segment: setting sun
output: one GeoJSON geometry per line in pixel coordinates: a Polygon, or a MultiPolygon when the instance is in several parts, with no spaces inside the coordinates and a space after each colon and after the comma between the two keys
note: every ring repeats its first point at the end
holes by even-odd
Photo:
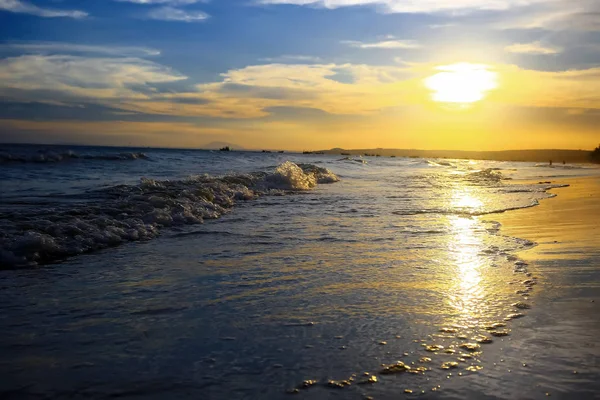
{"type": "Polygon", "coordinates": [[[432,91],[432,99],[437,102],[459,104],[472,103],[483,99],[487,92],[497,87],[497,74],[489,70],[486,65],[466,63],[455,64],[438,67],[439,72],[425,80],[426,87],[432,91]]]}

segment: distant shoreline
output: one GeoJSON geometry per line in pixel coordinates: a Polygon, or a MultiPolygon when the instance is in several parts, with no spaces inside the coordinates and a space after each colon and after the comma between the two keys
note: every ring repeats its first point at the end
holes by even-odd
{"type": "Polygon", "coordinates": [[[534,149],[522,150],[480,151],[444,150],[395,149],[385,149],[381,148],[373,149],[361,149],[349,150],[335,148],[337,149],[323,150],[318,151],[328,154],[366,155],[373,156],[389,157],[393,156],[400,157],[427,158],[471,159],[480,160],[505,161],[540,162],[548,163],[551,159],[553,163],[591,163],[590,158],[591,150],[534,149]]]}
{"type": "MultiPolygon", "coordinates": [[[[590,156],[591,150],[538,149],[488,151],[444,150],[396,149],[385,148],[353,149],[334,148],[326,150],[305,151],[304,153],[313,154],[393,157],[427,158],[469,159],[480,160],[505,161],[540,162],[548,163],[551,159],[553,163],[591,163],[590,156]]],[[[129,145],[125,146],[111,145],[57,144],[12,143],[0,143],[0,150],[5,146],[37,146],[60,147],[88,147],[111,148],[176,150],[196,150],[205,151],[218,150],[218,148],[206,148],[198,147],[192,148],[137,146],[129,145]]],[[[249,152],[261,152],[265,150],[274,152],[281,151],[288,153],[303,153],[302,151],[275,149],[244,149],[234,144],[230,145],[232,151],[249,152]]]]}

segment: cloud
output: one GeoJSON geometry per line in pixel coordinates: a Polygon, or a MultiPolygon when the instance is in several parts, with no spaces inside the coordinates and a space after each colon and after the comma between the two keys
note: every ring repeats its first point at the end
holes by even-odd
{"type": "Polygon", "coordinates": [[[201,11],[189,11],[175,8],[168,6],[153,9],[147,13],[147,17],[151,19],[167,21],[194,22],[200,22],[204,21],[209,18],[209,15],[201,11]]]}
{"type": "Polygon", "coordinates": [[[128,46],[89,45],[72,43],[56,42],[9,42],[0,44],[0,51],[17,51],[21,53],[48,54],[98,54],[114,56],[137,57],[157,56],[161,54],[159,50],[144,47],[128,46]]]}
{"type": "Polygon", "coordinates": [[[200,2],[206,2],[203,0],[114,0],[120,2],[126,2],[144,5],[167,4],[167,5],[176,6],[187,5],[194,4],[200,2]]]}
{"type": "Polygon", "coordinates": [[[331,9],[343,7],[372,5],[373,6],[378,6],[387,13],[420,13],[451,12],[463,10],[504,10],[525,5],[545,2],[545,0],[420,0],[416,1],[398,0],[257,0],[259,4],[272,4],[276,5],[287,4],[303,6],[318,6],[331,9]]]}
{"type": "Polygon", "coordinates": [[[321,61],[320,57],[304,55],[280,55],[282,56],[262,58],[258,60],[263,62],[278,63],[283,63],[300,62],[313,63],[317,63],[321,61]]]}
{"type": "Polygon", "coordinates": [[[0,60],[0,97],[15,101],[61,102],[76,103],[80,101],[104,102],[125,101],[129,99],[144,99],[149,96],[144,92],[151,91],[152,84],[174,82],[187,79],[169,68],[150,61],[132,57],[118,58],[95,58],[66,55],[23,55],[18,57],[11,57],[0,60]]]}
{"type": "Polygon", "coordinates": [[[416,49],[421,47],[417,42],[410,40],[405,40],[390,39],[377,42],[370,42],[370,43],[358,41],[342,41],[342,43],[352,47],[364,49],[416,49]]]}
{"type": "MultiPolygon", "coordinates": [[[[0,96],[5,102],[54,104],[73,107],[83,104],[94,104],[118,110],[159,116],[250,120],[269,116],[272,110],[283,107],[320,110],[328,115],[374,116],[399,106],[420,106],[430,104],[429,93],[423,83],[425,78],[436,73],[438,65],[408,63],[398,59],[395,65],[342,64],[330,63],[274,63],[248,66],[224,72],[216,81],[197,84],[168,67],[139,57],[116,57],[98,53],[102,56],[32,54],[0,59],[0,96]],[[169,90],[158,89],[168,85],[169,90]]],[[[498,65],[490,67],[498,73],[499,87],[488,96],[495,103],[531,107],[551,107],[600,109],[600,68],[555,72],[528,70],[513,66],[498,65]]]]}
{"type": "Polygon", "coordinates": [[[528,43],[516,43],[505,47],[504,50],[511,53],[525,54],[538,55],[545,55],[558,54],[563,50],[556,48],[548,47],[543,45],[538,41],[534,42],[528,43]]]}
{"type": "Polygon", "coordinates": [[[87,12],[76,10],[62,10],[46,8],[42,8],[28,2],[19,0],[0,0],[0,11],[6,11],[16,13],[28,14],[37,16],[50,18],[59,17],[75,18],[76,19],[84,18],[88,16],[87,12]]]}
{"type": "Polygon", "coordinates": [[[464,20],[468,23],[474,11],[485,11],[476,14],[477,21],[485,20],[485,26],[498,29],[542,29],[556,31],[570,30],[575,31],[600,31],[600,2],[596,0],[459,0],[285,0],[254,0],[255,4],[266,5],[290,5],[316,7],[331,9],[346,7],[371,6],[383,13],[415,13],[444,14],[454,20],[448,24],[442,23],[428,26],[433,29],[449,27],[456,21],[464,20]]]}
{"type": "Polygon", "coordinates": [[[431,29],[441,29],[453,27],[457,26],[457,24],[453,23],[447,23],[443,24],[432,24],[427,26],[431,29]]]}
{"type": "Polygon", "coordinates": [[[577,0],[565,1],[561,0],[538,4],[536,7],[524,7],[517,13],[504,15],[500,15],[498,20],[491,22],[490,26],[499,29],[542,29],[552,31],[600,31],[600,3],[596,0],[577,0]]]}

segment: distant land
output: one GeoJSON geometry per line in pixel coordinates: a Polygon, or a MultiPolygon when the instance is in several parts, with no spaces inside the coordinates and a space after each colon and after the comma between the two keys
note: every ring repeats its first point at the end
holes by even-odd
{"type": "MultiPolygon", "coordinates": [[[[335,148],[327,150],[303,151],[307,153],[317,153],[335,155],[363,155],[390,157],[439,158],[462,159],[473,159],[503,161],[523,161],[548,163],[551,159],[555,164],[564,161],[568,163],[583,163],[600,162],[600,145],[595,151],[589,150],[538,149],[520,150],[484,151],[440,150],[398,149],[381,148],[359,149],[351,149],[335,148]],[[595,161],[592,160],[592,154],[595,154],[595,161]]],[[[0,142],[0,152],[4,146],[32,146],[93,147],[122,148],[142,149],[155,148],[189,150],[193,149],[204,150],[216,150],[226,147],[236,151],[260,152],[261,149],[252,149],[228,142],[214,141],[207,144],[193,148],[138,146],[114,146],[104,145],[98,146],[66,142],[60,143],[6,143],[0,142]]],[[[286,150],[287,153],[300,153],[302,151],[286,150]]],[[[262,149],[274,152],[278,149],[262,149]]]]}
{"type": "Polygon", "coordinates": [[[556,149],[522,150],[488,151],[434,150],[402,149],[386,149],[382,148],[368,149],[353,149],[351,150],[339,148],[327,150],[314,151],[329,154],[372,155],[405,157],[428,158],[474,159],[502,161],[548,162],[551,160],[555,163],[560,163],[564,161],[568,163],[587,163],[591,162],[590,157],[593,151],[583,150],[564,150],[556,149]]]}
{"type": "Polygon", "coordinates": [[[217,150],[226,147],[228,147],[233,150],[246,150],[241,146],[231,143],[225,142],[215,141],[210,143],[209,143],[200,147],[201,149],[212,150],[217,150]]]}

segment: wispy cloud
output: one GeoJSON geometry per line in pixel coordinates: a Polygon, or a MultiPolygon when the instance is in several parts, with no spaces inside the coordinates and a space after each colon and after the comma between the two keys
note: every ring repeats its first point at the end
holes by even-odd
{"type": "Polygon", "coordinates": [[[132,57],[115,58],[105,57],[87,57],[67,55],[24,55],[17,57],[11,57],[0,60],[0,97],[17,101],[60,101],[64,103],[81,100],[98,102],[131,99],[142,99],[148,97],[145,93],[152,92],[152,85],[179,81],[187,78],[169,68],[150,61],[132,57]]]}
{"type": "Polygon", "coordinates": [[[0,45],[0,51],[13,51],[22,53],[45,54],[98,54],[114,56],[133,57],[141,57],[156,56],[160,55],[160,51],[153,49],[144,47],[128,46],[89,45],[81,44],[58,42],[9,42],[0,45]]]}
{"type": "Polygon", "coordinates": [[[184,10],[168,6],[156,8],[148,12],[147,17],[151,19],[167,21],[192,22],[200,22],[204,21],[209,18],[209,15],[201,11],[188,10],[184,10]]]}
{"type": "Polygon", "coordinates": [[[572,0],[570,1],[551,1],[540,4],[535,7],[529,7],[523,8],[520,12],[504,16],[500,15],[500,19],[489,25],[498,29],[541,29],[553,31],[600,31],[600,3],[596,0],[572,0]]]}
{"type": "Polygon", "coordinates": [[[87,17],[89,13],[78,10],[63,10],[48,8],[42,8],[28,2],[19,0],[0,0],[0,11],[6,11],[16,13],[28,14],[37,16],[50,18],[63,17],[79,19],[87,17]]]}
{"type": "Polygon", "coordinates": [[[506,10],[515,7],[544,2],[545,0],[455,0],[451,1],[447,0],[420,0],[416,1],[398,0],[256,0],[260,4],[289,4],[303,6],[320,6],[326,8],[333,9],[342,7],[371,5],[378,6],[386,12],[395,13],[418,13],[451,12],[461,10],[506,10]]]}
{"type": "Polygon", "coordinates": [[[537,41],[536,42],[526,43],[517,43],[504,47],[505,51],[512,53],[522,54],[541,55],[549,55],[561,53],[561,49],[545,46],[541,42],[537,41]]]}
{"type": "Polygon", "coordinates": [[[406,40],[390,39],[392,38],[381,41],[375,42],[347,41],[342,41],[342,43],[352,47],[364,49],[416,49],[421,47],[418,43],[412,40],[406,40]]]}
{"type": "Polygon", "coordinates": [[[280,55],[282,56],[262,58],[258,61],[269,62],[279,62],[284,63],[297,62],[316,63],[322,60],[318,57],[314,56],[302,55],[280,55]]]}
{"type": "Polygon", "coordinates": [[[203,0],[114,0],[120,2],[126,2],[145,5],[166,4],[166,5],[177,6],[193,4],[200,2],[206,2],[203,0]]]}
{"type": "Polygon", "coordinates": [[[457,24],[453,23],[447,23],[443,24],[432,24],[427,26],[431,29],[441,29],[453,27],[457,26],[457,24]]]}

